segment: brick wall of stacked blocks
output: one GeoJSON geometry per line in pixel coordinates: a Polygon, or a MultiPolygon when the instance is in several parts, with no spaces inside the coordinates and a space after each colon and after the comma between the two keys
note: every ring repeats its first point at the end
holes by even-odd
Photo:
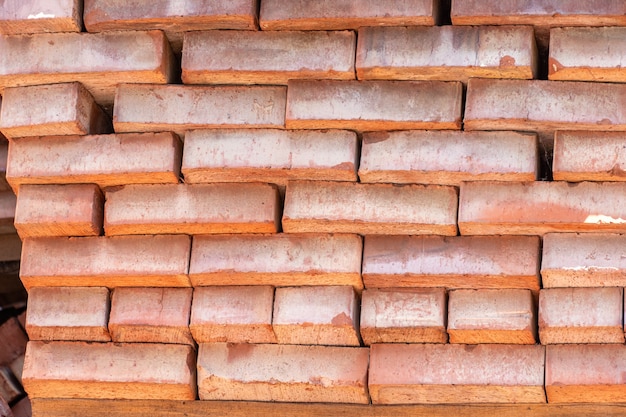
{"type": "MultiPolygon", "coordinates": [[[[23,333],[16,313],[0,329],[0,374],[16,417],[29,415],[27,393],[36,416],[69,415],[73,399],[110,400],[238,401],[373,404],[350,410],[361,414],[393,404],[546,403],[626,403],[626,355],[624,313],[626,278],[626,83],[626,4],[617,1],[497,0],[336,0],[125,1],[119,0],[6,0],[0,10],[0,130],[6,138],[6,180],[0,193],[2,262],[15,264],[22,239],[20,278],[29,295],[23,333]]],[[[0,416],[12,413],[0,400],[0,416]]]]}

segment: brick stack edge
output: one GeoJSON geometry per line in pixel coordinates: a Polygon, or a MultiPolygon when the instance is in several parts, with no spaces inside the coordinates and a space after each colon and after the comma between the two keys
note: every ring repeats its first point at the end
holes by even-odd
{"type": "MultiPolygon", "coordinates": [[[[260,401],[369,404],[566,403],[626,403],[625,303],[626,271],[626,83],[626,6],[610,1],[468,1],[408,0],[404,1],[344,0],[320,2],[297,0],[167,1],[66,0],[62,1],[11,0],[0,9],[0,131],[5,136],[6,180],[0,183],[1,261],[14,261],[22,238],[20,278],[29,295],[24,324],[14,317],[0,326],[0,392],[16,417],[29,415],[27,400],[8,394],[23,387],[30,398],[260,401]]],[[[0,399],[0,415],[13,415],[0,399]]]]}

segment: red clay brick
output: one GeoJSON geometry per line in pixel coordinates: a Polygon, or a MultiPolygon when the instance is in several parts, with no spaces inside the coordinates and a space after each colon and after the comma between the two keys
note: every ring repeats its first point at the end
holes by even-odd
{"type": "Polygon", "coordinates": [[[453,187],[426,185],[361,184],[344,182],[292,181],[287,186],[282,224],[285,232],[328,232],[370,234],[429,234],[456,235],[457,193],[453,187]]]}
{"type": "Polygon", "coordinates": [[[448,339],[445,323],[446,319],[446,291],[440,288],[415,289],[396,288],[392,289],[370,289],[363,291],[362,297],[360,323],[360,332],[365,346],[377,343],[446,343],[448,339]]]}
{"type": "Polygon", "coordinates": [[[113,342],[159,343],[194,344],[189,328],[189,322],[192,298],[192,288],[115,288],[111,297],[111,312],[108,326],[113,342]]]}
{"type": "Polygon", "coordinates": [[[624,343],[623,318],[623,288],[550,288],[540,290],[539,301],[539,335],[542,344],[587,343],[624,343]]]}
{"type": "Polygon", "coordinates": [[[262,345],[242,344],[200,344],[198,356],[198,390],[200,400],[230,400],[296,402],[355,403],[366,404],[370,402],[367,390],[367,374],[369,350],[362,348],[266,344],[262,345]]]}
{"type": "Polygon", "coordinates": [[[198,343],[213,343],[217,342],[240,343],[276,343],[276,337],[272,328],[272,316],[274,296],[274,290],[272,286],[255,285],[247,286],[199,287],[194,289],[191,317],[189,326],[194,339],[198,343]]]}
{"type": "Polygon", "coordinates": [[[535,344],[537,335],[537,324],[533,296],[530,290],[516,289],[463,289],[449,291],[448,314],[448,324],[447,328],[451,343],[472,344],[491,343],[514,344],[535,344]]]}
{"type": "Polygon", "coordinates": [[[349,286],[312,286],[306,287],[276,288],[272,324],[278,343],[288,344],[315,345],[360,346],[360,341],[358,328],[359,318],[359,301],[353,288],[349,286]]]}
{"type": "Polygon", "coordinates": [[[24,354],[28,340],[28,338],[20,323],[16,317],[11,317],[0,325],[0,364],[7,364],[24,354]]]}
{"type": "Polygon", "coordinates": [[[622,345],[552,345],[546,347],[546,369],[545,384],[547,396],[549,403],[611,403],[626,402],[626,393],[624,377],[626,370],[626,346],[622,345]]]}
{"type": "Polygon", "coordinates": [[[113,119],[114,128],[116,132],[174,131],[182,136],[186,130],[205,128],[282,128],[285,122],[286,88],[282,86],[195,86],[161,85],[120,84],[116,92],[113,119]]]}
{"type": "Polygon", "coordinates": [[[409,131],[369,132],[363,134],[359,175],[360,181],[364,183],[414,183],[452,185],[459,186],[462,181],[492,180],[507,181],[533,181],[538,177],[537,139],[535,135],[512,132],[409,131]]]}
{"type": "Polygon", "coordinates": [[[576,184],[561,182],[528,182],[516,183],[494,182],[469,182],[461,184],[459,203],[458,223],[461,234],[469,235],[482,234],[510,234],[541,235],[551,232],[617,232],[626,230],[626,183],[601,183],[585,182],[576,184]]]}
{"type": "Polygon", "coordinates": [[[14,223],[18,233],[22,239],[29,237],[68,236],[97,236],[102,233],[104,197],[96,184],[44,185],[27,184],[20,187],[16,207],[16,211],[14,223]]]}
{"type": "Polygon", "coordinates": [[[532,27],[505,27],[493,26],[473,27],[451,26],[440,26],[436,27],[365,27],[359,29],[356,63],[357,79],[434,80],[459,81],[467,82],[469,77],[531,79],[537,75],[537,51],[532,27]]]}
{"type": "Polygon", "coordinates": [[[186,183],[231,182],[250,182],[254,181],[274,183],[283,186],[290,180],[356,181],[356,168],[358,164],[358,141],[355,132],[337,130],[315,131],[294,131],[271,129],[214,129],[210,130],[194,130],[186,134],[182,168],[186,183]]]}
{"type": "Polygon", "coordinates": [[[420,129],[448,129],[459,130],[461,126],[461,111],[462,85],[457,82],[427,81],[341,81],[325,80],[319,81],[295,80],[289,82],[287,94],[286,125],[287,129],[345,129],[365,131],[420,129]]]}
{"type": "Polygon", "coordinates": [[[356,46],[356,34],[350,31],[334,32],[311,31],[307,32],[291,31],[269,32],[235,31],[222,31],[190,32],[185,33],[182,57],[182,81],[186,84],[286,84],[289,79],[330,79],[351,80],[355,79],[354,57],[356,46]]]}
{"type": "Polygon", "coordinates": [[[0,191],[0,234],[11,234],[16,232],[14,225],[14,221],[16,204],[16,197],[13,191],[7,190],[9,191],[0,191]]]}
{"type": "Polygon", "coordinates": [[[94,341],[105,342],[111,340],[107,326],[110,310],[109,289],[101,287],[38,287],[30,289],[29,293],[26,322],[26,330],[30,340],[43,340],[94,341]]]}
{"type": "Polygon", "coordinates": [[[30,341],[27,349],[23,377],[23,384],[30,398],[75,398],[193,400],[196,398],[195,352],[193,347],[184,345],[91,343],[79,342],[48,342],[30,341]]]}
{"type": "Polygon", "coordinates": [[[473,346],[446,344],[381,344],[371,346],[371,353],[369,379],[369,389],[373,404],[463,403],[545,403],[544,383],[544,347],[535,345],[481,345],[473,346]]]}
{"type": "Polygon", "coordinates": [[[195,234],[218,233],[274,233],[280,229],[280,202],[277,188],[269,184],[225,184],[181,184],[129,185],[106,192],[104,227],[106,235],[150,234],[174,234],[178,233],[195,234]]]}
{"type": "Polygon", "coordinates": [[[540,286],[539,270],[540,248],[539,238],[534,236],[465,236],[451,237],[429,236],[367,236],[364,243],[363,264],[362,270],[364,283],[367,288],[386,287],[436,287],[459,288],[511,288],[539,290],[540,286]]]}
{"type": "Polygon", "coordinates": [[[133,287],[182,287],[191,286],[187,275],[191,243],[189,236],[165,236],[138,236],[25,239],[23,246],[20,275],[25,288],[45,286],[100,286],[112,288],[120,286],[133,287]]]}
{"type": "Polygon", "coordinates": [[[140,183],[178,183],[181,162],[182,144],[179,138],[173,133],[123,134],[80,136],[69,136],[22,138],[12,140],[9,146],[9,159],[6,178],[15,190],[22,184],[42,184],[93,183],[103,187],[140,183]]]}
{"type": "Polygon", "coordinates": [[[6,35],[11,34],[23,34],[59,32],[80,32],[82,28],[82,1],[78,0],[62,0],[58,1],[40,0],[5,0],[0,11],[0,34],[6,35]]]}
{"type": "Polygon", "coordinates": [[[362,245],[361,237],[355,235],[310,233],[302,234],[281,234],[268,235],[207,235],[194,237],[189,272],[189,276],[193,286],[240,285],[300,286],[315,285],[352,285],[358,292],[364,287],[360,275],[361,267],[362,245]]]}

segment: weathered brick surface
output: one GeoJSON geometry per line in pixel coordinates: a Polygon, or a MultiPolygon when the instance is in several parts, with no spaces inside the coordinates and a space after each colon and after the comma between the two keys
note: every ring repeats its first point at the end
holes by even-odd
{"type": "Polygon", "coordinates": [[[300,131],[269,129],[212,129],[191,131],[185,135],[185,147],[183,156],[182,169],[186,183],[235,182],[266,182],[284,185],[290,180],[356,181],[356,168],[358,164],[358,140],[354,132],[340,130],[312,131],[300,131]]]}
{"type": "Polygon", "coordinates": [[[0,234],[10,234],[15,233],[14,220],[16,204],[16,196],[12,191],[8,190],[6,191],[0,191],[0,234]]]}
{"type": "Polygon", "coordinates": [[[494,182],[469,182],[461,184],[459,203],[458,223],[461,234],[469,235],[484,234],[511,234],[542,235],[549,232],[617,232],[626,230],[626,183],[600,183],[586,182],[575,184],[560,182],[526,182],[516,183],[494,182]]]}
{"type": "Polygon", "coordinates": [[[104,227],[106,235],[150,234],[171,234],[242,233],[274,233],[280,229],[280,205],[277,187],[267,184],[249,184],[179,184],[129,185],[106,192],[104,227]]]}
{"type": "Polygon", "coordinates": [[[289,79],[332,79],[351,80],[355,79],[354,57],[356,46],[356,36],[354,32],[346,31],[325,32],[321,31],[300,32],[296,31],[229,31],[186,32],[182,57],[182,79],[185,84],[286,84],[289,79]]]}
{"type": "Polygon", "coordinates": [[[330,232],[369,234],[429,234],[456,235],[457,193],[453,187],[430,185],[410,185],[398,186],[390,184],[362,184],[342,182],[292,181],[287,186],[282,224],[285,232],[330,232]]]}
{"type": "Polygon", "coordinates": [[[82,27],[82,1],[78,0],[62,0],[58,1],[38,0],[9,0],[4,2],[0,11],[0,34],[24,34],[48,32],[80,32],[82,27]]]}
{"type": "Polygon", "coordinates": [[[30,341],[27,349],[23,377],[23,385],[31,398],[87,398],[192,400],[196,398],[195,352],[192,347],[183,345],[147,344],[120,344],[108,343],[100,344],[80,342],[48,342],[30,341]]]}
{"type": "Polygon", "coordinates": [[[11,317],[0,325],[0,364],[7,364],[24,354],[28,340],[27,334],[26,334],[17,318],[11,317]]]}
{"type": "Polygon", "coordinates": [[[191,243],[189,236],[167,236],[138,236],[25,239],[23,246],[20,274],[23,283],[26,288],[45,286],[99,286],[112,288],[120,286],[131,287],[189,287],[188,268],[191,243]]]}
{"type": "Polygon", "coordinates": [[[269,235],[216,235],[194,236],[189,271],[189,275],[193,286],[238,285],[303,286],[310,285],[352,285],[358,292],[364,287],[360,275],[361,267],[362,243],[360,236],[343,234],[283,234],[269,235]]]}
{"type": "Polygon", "coordinates": [[[295,80],[289,82],[287,94],[286,125],[287,129],[347,129],[364,131],[420,129],[448,129],[459,130],[461,126],[461,112],[462,84],[457,82],[427,81],[409,81],[405,82],[393,81],[341,81],[325,80],[319,81],[295,80]]]}
{"type": "Polygon", "coordinates": [[[369,132],[363,134],[359,175],[360,181],[366,183],[411,183],[452,185],[459,186],[461,181],[495,180],[502,181],[533,181],[538,177],[537,139],[535,135],[512,132],[409,131],[369,132]]]}
{"type": "Polygon", "coordinates": [[[198,356],[198,391],[200,400],[236,400],[259,401],[347,403],[367,404],[369,400],[367,389],[367,374],[369,351],[363,348],[267,344],[263,345],[243,344],[221,344],[200,344],[198,356]]]}
{"type": "Polygon", "coordinates": [[[14,223],[18,233],[22,239],[29,237],[62,236],[99,236],[102,231],[104,200],[101,192],[96,184],[42,185],[27,184],[20,187],[16,205],[16,210],[14,223]]]}
{"type": "Polygon", "coordinates": [[[623,317],[623,288],[556,288],[542,289],[539,296],[539,335],[542,344],[587,343],[624,343],[623,317]]]}
{"type": "Polygon", "coordinates": [[[369,381],[369,388],[373,404],[463,403],[545,403],[544,383],[544,347],[535,345],[483,345],[471,346],[448,344],[380,344],[371,346],[369,381]]]}
{"type": "Polygon", "coordinates": [[[362,271],[364,283],[367,288],[421,287],[474,288],[511,288],[539,290],[540,286],[539,270],[540,262],[540,246],[539,238],[534,236],[468,236],[450,237],[428,236],[365,236],[362,271]]]}
{"type": "Polygon", "coordinates": [[[30,289],[28,303],[26,321],[26,330],[30,340],[57,340],[106,342],[111,340],[107,326],[110,310],[109,289],[101,287],[38,287],[30,289]]]}
{"type": "Polygon", "coordinates": [[[362,294],[360,325],[360,332],[365,346],[377,343],[447,343],[448,337],[446,332],[447,300],[445,289],[439,288],[415,289],[398,288],[391,289],[372,289],[364,290],[362,294]]]}

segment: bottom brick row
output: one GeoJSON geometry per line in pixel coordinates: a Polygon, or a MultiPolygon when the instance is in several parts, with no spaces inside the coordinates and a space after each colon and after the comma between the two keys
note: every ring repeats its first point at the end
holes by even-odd
{"type": "Polygon", "coordinates": [[[626,402],[626,345],[496,345],[380,344],[365,348],[261,344],[234,344],[228,343],[200,344],[198,352],[188,345],[96,343],[72,342],[40,342],[30,341],[27,348],[22,382],[31,398],[165,399],[174,400],[226,400],[382,404],[459,403],[544,403],[609,402],[626,402]]]}

